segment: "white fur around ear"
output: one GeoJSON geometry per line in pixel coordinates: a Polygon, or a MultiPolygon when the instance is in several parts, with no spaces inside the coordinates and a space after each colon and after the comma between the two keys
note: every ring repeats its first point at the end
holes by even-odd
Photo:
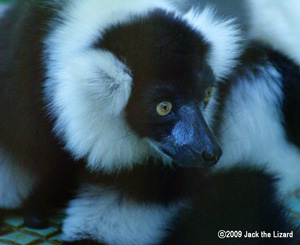
{"type": "Polygon", "coordinates": [[[212,68],[217,78],[223,78],[230,74],[233,68],[236,64],[236,60],[242,52],[241,43],[242,39],[240,35],[240,30],[234,22],[234,20],[220,20],[216,19],[214,12],[211,8],[205,8],[202,12],[198,12],[194,9],[191,9],[184,17],[194,29],[198,31],[203,35],[205,39],[211,46],[211,51],[208,58],[208,62],[212,68]]]}
{"type": "Polygon", "coordinates": [[[115,171],[124,167],[129,169],[135,163],[140,161],[150,154],[149,145],[146,140],[141,139],[134,134],[129,128],[125,122],[123,110],[127,104],[131,91],[132,79],[130,75],[130,70],[110,52],[97,50],[90,50],[85,52],[74,54],[70,60],[65,60],[65,67],[61,70],[58,69],[55,77],[59,79],[58,81],[49,79],[46,85],[46,93],[51,112],[56,118],[54,130],[65,143],[65,148],[72,153],[75,158],[87,158],[88,166],[93,170],[115,171]]]}
{"type": "Polygon", "coordinates": [[[110,52],[98,50],[89,50],[71,60],[66,69],[66,76],[69,76],[66,81],[70,80],[69,89],[73,91],[67,96],[73,96],[78,99],[82,97],[83,101],[79,102],[78,106],[87,101],[91,103],[91,108],[101,112],[103,116],[118,115],[122,112],[128,101],[131,92],[132,78],[130,74],[130,71],[125,64],[120,61],[110,52]]]}

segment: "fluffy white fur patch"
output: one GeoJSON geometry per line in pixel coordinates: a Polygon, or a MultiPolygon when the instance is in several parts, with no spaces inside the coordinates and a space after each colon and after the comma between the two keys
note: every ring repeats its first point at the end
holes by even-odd
{"type": "Polygon", "coordinates": [[[166,228],[168,228],[172,218],[176,215],[183,204],[178,203],[167,206],[151,204],[139,204],[124,198],[121,193],[111,190],[102,188],[98,186],[86,185],[80,192],[77,198],[71,201],[67,210],[67,216],[63,224],[63,236],[65,241],[71,241],[83,239],[91,239],[108,244],[159,244],[167,234],[166,228]]]}
{"type": "Polygon", "coordinates": [[[125,121],[123,110],[127,103],[131,92],[132,79],[128,68],[114,56],[109,52],[93,50],[75,54],[56,75],[61,80],[57,81],[49,80],[47,86],[48,91],[52,90],[52,97],[49,98],[51,108],[57,117],[54,130],[58,134],[62,136],[66,143],[66,148],[77,158],[87,157],[88,161],[88,166],[93,170],[102,169],[106,171],[112,171],[125,167],[130,168],[133,164],[142,160],[153,152],[145,139],[138,138],[129,128],[125,121]]]}
{"type": "Polygon", "coordinates": [[[230,92],[229,99],[225,105],[224,119],[221,126],[220,142],[222,146],[223,154],[215,168],[218,169],[234,165],[239,162],[248,162],[255,165],[263,165],[270,173],[279,175],[278,189],[282,194],[286,194],[294,188],[300,181],[299,175],[300,171],[300,152],[295,146],[287,141],[282,123],[281,105],[283,94],[280,81],[282,76],[271,66],[266,68],[262,67],[260,74],[256,76],[253,74],[248,74],[247,81],[242,80],[233,87],[230,92]]]}
{"type": "Polygon", "coordinates": [[[249,5],[250,15],[250,32],[253,37],[261,40],[266,42],[274,47],[280,51],[286,54],[292,58],[300,65],[300,16],[299,12],[300,6],[300,1],[298,0],[246,0],[249,5]]]}
{"type": "Polygon", "coordinates": [[[238,58],[242,51],[241,44],[241,39],[240,32],[233,20],[219,20],[214,17],[214,13],[211,8],[206,7],[203,11],[199,12],[192,8],[184,17],[191,25],[194,29],[200,32],[204,37],[212,46],[211,52],[208,58],[209,58],[208,62],[212,68],[215,74],[218,79],[224,78],[231,73],[233,68],[236,64],[236,58],[238,58]]]}
{"type": "MultiPolygon", "coordinates": [[[[45,84],[45,93],[51,113],[55,119],[55,131],[65,143],[66,149],[72,153],[75,158],[87,158],[88,166],[93,170],[101,169],[108,172],[130,167],[137,162],[141,162],[146,158],[153,155],[167,158],[146,139],[141,139],[132,132],[124,120],[125,116],[122,112],[128,101],[131,91],[132,80],[129,69],[111,53],[92,49],[93,43],[100,38],[104,30],[114,24],[131,21],[133,15],[146,15],[149,11],[159,8],[174,12],[177,16],[181,16],[172,6],[163,0],[117,0],[113,1],[107,0],[100,1],[96,0],[69,0],[64,4],[62,9],[58,14],[62,16],[61,20],[49,26],[54,30],[45,38],[45,61],[48,79],[45,84]]],[[[224,77],[234,65],[234,60],[238,52],[238,33],[229,21],[224,22],[218,21],[214,23],[210,11],[205,10],[201,13],[192,10],[183,17],[193,28],[202,33],[208,42],[212,43],[212,51],[209,58],[209,63],[218,77],[224,77]],[[213,37],[218,33],[218,38],[213,37]]]]}
{"type": "Polygon", "coordinates": [[[7,152],[0,148],[0,208],[4,208],[11,209],[20,207],[24,199],[28,197],[32,190],[35,184],[35,179],[33,175],[20,164],[18,164],[16,160],[7,152]]]}

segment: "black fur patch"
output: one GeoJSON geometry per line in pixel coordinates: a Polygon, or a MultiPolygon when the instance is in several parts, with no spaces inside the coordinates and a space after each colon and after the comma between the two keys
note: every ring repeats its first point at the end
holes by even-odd
{"type": "Polygon", "coordinates": [[[291,60],[279,53],[268,48],[267,53],[270,60],[276,69],[281,73],[282,77],[281,84],[282,82],[282,88],[284,95],[282,105],[282,110],[284,117],[284,121],[282,122],[286,130],[286,133],[290,141],[299,147],[300,147],[300,67],[291,60]]]}
{"type": "Polygon", "coordinates": [[[264,172],[259,170],[243,169],[233,169],[229,171],[221,173],[205,179],[199,180],[198,187],[198,191],[194,197],[194,207],[190,210],[183,210],[180,216],[174,222],[176,229],[165,242],[164,244],[297,244],[299,241],[299,230],[291,225],[287,222],[286,211],[282,203],[276,200],[274,187],[275,181],[274,177],[264,174],[264,172]],[[244,238],[245,232],[259,232],[264,231],[272,233],[274,231],[289,232],[294,231],[294,239],[287,239],[269,238],[244,238]],[[226,238],[222,240],[218,238],[218,230],[231,231],[242,231],[242,238],[226,238]]]}
{"type": "Polygon", "coordinates": [[[183,168],[179,167],[175,168],[167,167],[158,162],[155,162],[152,158],[136,166],[130,170],[126,170],[113,174],[100,174],[81,171],[83,173],[81,182],[96,185],[103,187],[112,188],[112,187],[121,193],[121,198],[125,200],[130,199],[138,203],[152,203],[169,205],[173,201],[184,198],[188,198],[194,194],[196,186],[195,183],[202,179],[205,172],[206,171],[198,168],[183,168]]]}

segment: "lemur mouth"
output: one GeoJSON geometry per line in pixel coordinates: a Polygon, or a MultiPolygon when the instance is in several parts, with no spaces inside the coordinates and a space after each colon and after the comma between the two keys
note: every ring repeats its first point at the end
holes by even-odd
{"type": "Polygon", "coordinates": [[[222,154],[222,152],[221,148],[217,143],[210,148],[201,152],[196,149],[192,149],[189,147],[182,147],[182,149],[171,150],[171,152],[168,148],[162,147],[161,149],[166,155],[173,159],[173,164],[182,167],[192,168],[190,167],[206,168],[214,166],[219,160],[222,154]]]}

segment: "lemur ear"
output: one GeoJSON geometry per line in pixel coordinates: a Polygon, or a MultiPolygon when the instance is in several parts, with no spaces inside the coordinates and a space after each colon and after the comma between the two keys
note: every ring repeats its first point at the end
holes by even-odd
{"type": "Polygon", "coordinates": [[[70,81],[73,85],[71,88],[78,91],[80,97],[84,96],[85,102],[93,104],[94,108],[102,113],[102,115],[118,115],[122,112],[128,101],[131,91],[132,80],[131,73],[127,66],[111,53],[106,51],[92,50],[80,55],[69,63],[68,72],[71,78],[70,81]]]}
{"type": "Polygon", "coordinates": [[[237,61],[236,60],[242,52],[241,43],[242,39],[241,36],[241,32],[238,27],[235,23],[233,19],[226,20],[218,19],[216,18],[213,10],[207,7],[200,12],[194,9],[192,9],[183,16],[193,28],[200,33],[211,46],[211,50],[208,58],[208,62],[213,70],[217,78],[224,78],[230,74],[237,61]]]}

